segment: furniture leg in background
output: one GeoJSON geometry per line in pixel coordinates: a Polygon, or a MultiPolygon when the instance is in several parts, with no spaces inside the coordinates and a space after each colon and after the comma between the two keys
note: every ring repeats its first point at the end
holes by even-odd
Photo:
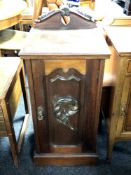
{"type": "Polygon", "coordinates": [[[22,61],[17,57],[1,57],[0,60],[0,127],[0,137],[8,137],[14,162],[15,166],[19,167],[18,166],[19,162],[19,155],[24,137],[25,132],[27,127],[29,116],[28,103],[27,94],[25,90],[25,80],[24,69],[22,61]],[[20,132],[18,140],[18,143],[16,140],[15,132],[13,124],[13,119],[15,115],[17,109],[19,105],[21,95],[23,95],[25,111],[25,115],[20,132]]]}

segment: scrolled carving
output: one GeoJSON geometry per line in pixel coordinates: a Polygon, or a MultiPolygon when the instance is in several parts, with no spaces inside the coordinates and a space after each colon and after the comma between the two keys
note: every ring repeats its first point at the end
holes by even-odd
{"type": "Polygon", "coordinates": [[[76,77],[77,76],[72,75],[66,78],[62,76],[58,75],[56,75],[56,77],[50,79],[51,84],[52,83],[58,80],[65,81],[69,81],[73,80],[80,81],[80,78],[76,77]]]}
{"type": "Polygon", "coordinates": [[[53,101],[53,111],[55,115],[57,121],[62,124],[68,127],[70,130],[75,131],[78,129],[76,128],[72,125],[70,121],[70,117],[71,117],[79,111],[78,101],[73,97],[71,96],[65,96],[61,97],[57,96],[54,96],[53,101]]]}
{"type": "Polygon", "coordinates": [[[59,14],[63,17],[64,16],[70,16],[70,14],[75,14],[82,17],[87,20],[92,22],[96,22],[95,21],[93,18],[93,16],[89,15],[88,12],[84,12],[79,8],[69,8],[68,6],[64,6],[64,5],[59,8],[59,9],[43,13],[42,16],[39,16],[38,19],[35,20],[36,23],[40,23],[46,19],[52,16],[61,13],[59,14]]]}

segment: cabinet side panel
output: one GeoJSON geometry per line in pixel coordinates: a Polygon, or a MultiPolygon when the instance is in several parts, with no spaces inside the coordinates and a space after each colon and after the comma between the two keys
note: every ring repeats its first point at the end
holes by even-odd
{"type": "Polygon", "coordinates": [[[99,117],[99,113],[101,97],[102,85],[103,77],[104,61],[102,60],[87,60],[87,66],[88,64],[87,71],[86,79],[85,96],[85,100],[86,98],[85,105],[85,112],[84,112],[86,116],[85,115],[83,130],[83,136],[85,145],[89,145],[91,150],[95,151],[96,149],[96,138],[98,125],[99,117]]]}
{"type": "Polygon", "coordinates": [[[33,78],[34,92],[36,107],[35,106],[36,114],[35,118],[36,117],[35,121],[37,122],[37,128],[36,126],[38,138],[40,147],[40,151],[43,152],[48,152],[48,122],[46,106],[46,91],[44,77],[44,61],[42,60],[38,60],[38,59],[36,60],[32,60],[32,68],[33,78]]]}

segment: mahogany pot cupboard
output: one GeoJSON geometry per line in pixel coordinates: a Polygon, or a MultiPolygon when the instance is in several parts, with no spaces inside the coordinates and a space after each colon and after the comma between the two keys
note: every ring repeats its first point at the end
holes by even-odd
{"type": "MultiPolygon", "coordinates": [[[[61,11],[57,11],[44,17],[40,17],[35,26],[31,30],[25,46],[20,53],[21,58],[24,60],[29,83],[32,113],[35,133],[35,142],[36,144],[34,158],[35,163],[39,165],[74,165],[95,164],[97,160],[98,156],[96,152],[96,148],[97,130],[98,126],[100,105],[102,86],[104,66],[105,59],[110,58],[110,52],[103,36],[103,32],[99,29],[98,29],[93,21],[78,12],[70,12],[70,24],[64,25],[61,21],[61,11]],[[77,29],[79,25],[82,29],[77,29]]],[[[67,15],[68,11],[64,11],[67,15]]]]}

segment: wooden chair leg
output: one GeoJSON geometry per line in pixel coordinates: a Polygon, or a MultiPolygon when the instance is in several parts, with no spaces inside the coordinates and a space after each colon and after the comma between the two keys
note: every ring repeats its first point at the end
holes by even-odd
{"type": "Polygon", "coordinates": [[[9,107],[8,103],[7,103],[4,101],[1,103],[4,115],[5,124],[6,126],[7,134],[9,139],[11,150],[14,163],[16,167],[18,167],[19,161],[18,156],[18,152],[16,139],[14,130],[12,121],[11,116],[10,108],[9,107]]]}
{"type": "Polygon", "coordinates": [[[19,164],[18,151],[17,146],[16,139],[14,135],[15,134],[11,135],[13,134],[9,135],[8,136],[10,144],[10,146],[11,150],[14,163],[14,164],[17,168],[19,164]]]}
{"type": "Polygon", "coordinates": [[[22,69],[20,73],[20,78],[22,91],[24,100],[25,111],[27,115],[29,112],[29,99],[27,90],[26,85],[26,81],[25,74],[24,65],[22,62],[23,67],[22,65],[22,69]]]}
{"type": "Polygon", "coordinates": [[[27,127],[29,119],[29,114],[26,114],[24,118],[23,124],[21,129],[18,141],[18,153],[20,153],[21,148],[24,138],[27,127]]]}
{"type": "Polygon", "coordinates": [[[20,152],[22,143],[23,143],[25,132],[27,128],[27,126],[29,119],[29,109],[28,94],[25,86],[26,84],[24,69],[24,66],[22,62],[22,68],[20,72],[20,78],[22,91],[24,102],[25,111],[25,115],[22,127],[20,133],[18,141],[18,153],[20,152]]]}
{"type": "Polygon", "coordinates": [[[112,140],[108,140],[108,144],[106,145],[108,145],[107,152],[107,161],[110,162],[111,162],[113,149],[114,145],[114,141],[112,140]]]}

